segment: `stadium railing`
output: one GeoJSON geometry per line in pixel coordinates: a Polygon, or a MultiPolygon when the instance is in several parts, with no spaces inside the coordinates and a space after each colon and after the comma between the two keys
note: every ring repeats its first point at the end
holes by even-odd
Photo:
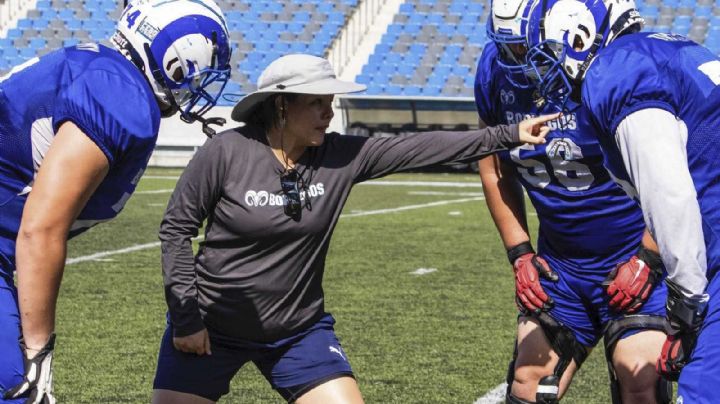
{"type": "Polygon", "coordinates": [[[344,68],[354,54],[357,47],[367,33],[369,28],[373,25],[382,7],[386,2],[386,0],[361,0],[348,20],[346,25],[336,39],[331,49],[328,50],[327,56],[336,70],[338,75],[342,74],[344,68]]]}
{"type": "Polygon", "coordinates": [[[0,0],[0,37],[4,36],[6,31],[9,27],[10,24],[14,22],[18,14],[24,7],[26,5],[32,1],[30,0],[0,0]]]}

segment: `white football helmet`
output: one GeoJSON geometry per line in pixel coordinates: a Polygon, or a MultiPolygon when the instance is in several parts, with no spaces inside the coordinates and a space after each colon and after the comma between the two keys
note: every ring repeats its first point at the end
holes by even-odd
{"type": "Polygon", "coordinates": [[[520,88],[530,88],[533,84],[534,70],[526,63],[527,41],[522,32],[526,28],[530,2],[529,0],[493,0],[491,6],[491,16],[487,22],[487,35],[495,44],[498,50],[497,63],[511,84],[520,88]]]}
{"type": "Polygon", "coordinates": [[[599,51],[623,33],[640,31],[644,23],[636,7],[634,0],[534,0],[529,12],[529,22],[525,34],[529,45],[528,61],[535,69],[540,78],[540,92],[544,97],[566,99],[574,89],[579,87],[589,66],[599,51]]]}
{"type": "Polygon", "coordinates": [[[226,21],[220,8],[211,0],[136,0],[130,2],[123,12],[111,41],[115,47],[136,65],[146,76],[158,100],[167,112],[165,117],[179,111],[183,120],[189,122],[202,119],[202,115],[215,105],[230,75],[230,63],[231,51],[226,21]],[[211,94],[207,86],[215,82],[216,91],[211,94]],[[197,109],[193,109],[200,101],[204,101],[197,109]]]}

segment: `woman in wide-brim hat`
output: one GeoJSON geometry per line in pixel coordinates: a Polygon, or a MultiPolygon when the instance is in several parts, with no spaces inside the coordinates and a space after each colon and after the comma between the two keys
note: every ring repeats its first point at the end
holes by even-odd
{"type": "Polygon", "coordinates": [[[154,403],[206,403],[216,401],[229,391],[230,380],[242,365],[252,360],[275,389],[290,403],[359,403],[363,401],[347,358],[334,331],[334,318],[325,311],[321,279],[332,232],[354,184],[403,170],[445,162],[470,161],[524,142],[541,143],[549,128],[542,124],[554,117],[539,117],[515,125],[465,132],[432,132],[387,138],[369,138],[326,133],[332,117],[333,95],[364,90],[364,85],[337,80],[327,60],[307,55],[287,55],[271,63],[260,76],[257,91],[243,98],[234,108],[232,117],[247,124],[217,135],[200,148],[178,182],[161,225],[162,261],[170,321],[162,342],[154,388],[154,403]],[[190,240],[207,220],[204,243],[194,258],[190,240]]]}

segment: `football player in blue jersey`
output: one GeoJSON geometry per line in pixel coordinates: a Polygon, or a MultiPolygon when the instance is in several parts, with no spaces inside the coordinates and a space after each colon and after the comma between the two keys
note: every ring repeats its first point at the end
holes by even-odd
{"type": "Polygon", "coordinates": [[[638,12],[621,1],[584,0],[537,0],[530,15],[528,40],[531,47],[528,57],[540,76],[540,90],[544,98],[560,104],[580,101],[588,109],[604,152],[607,165],[619,184],[640,203],[646,223],[657,241],[668,275],[667,318],[669,322],[669,334],[657,366],[659,373],[678,378],[678,403],[717,403],[720,399],[717,389],[720,381],[720,280],[717,274],[720,266],[720,147],[720,59],[706,48],[682,36],[662,33],[639,33],[641,19],[638,12]]]}
{"type": "MultiPolygon", "coordinates": [[[[593,347],[604,336],[613,403],[668,403],[671,396],[671,383],[657,375],[654,366],[665,340],[664,325],[666,290],[661,282],[664,272],[655,242],[645,230],[641,209],[614,182],[605,168],[599,143],[587,109],[576,103],[568,103],[563,116],[555,122],[545,144],[523,146],[480,160],[479,168],[487,203],[500,234],[515,274],[517,303],[520,310],[515,353],[508,372],[506,403],[555,403],[563,396],[574,374],[593,347]],[[521,185],[525,189],[537,213],[540,224],[537,254],[531,246],[521,185]]],[[[475,86],[475,98],[481,121],[488,125],[517,122],[527,117],[560,110],[556,105],[541,103],[536,90],[537,74],[526,62],[527,45],[524,35],[532,2],[525,0],[497,0],[492,3],[492,14],[488,21],[488,36],[492,41],[486,44],[478,65],[475,86]]]]}
{"type": "Polygon", "coordinates": [[[67,239],[98,223],[115,218],[133,192],[155,146],[161,117],[178,113],[187,122],[200,121],[206,125],[218,121],[202,117],[216,102],[219,93],[210,93],[207,85],[220,82],[220,90],[229,77],[230,48],[225,20],[219,7],[211,0],[139,0],[126,7],[112,40],[115,49],[96,44],[84,44],[60,49],[16,67],[0,79],[0,358],[0,403],[53,403],[51,365],[54,343],[55,308],[65,260],[67,239]],[[17,274],[17,287],[12,278],[17,274]]]}

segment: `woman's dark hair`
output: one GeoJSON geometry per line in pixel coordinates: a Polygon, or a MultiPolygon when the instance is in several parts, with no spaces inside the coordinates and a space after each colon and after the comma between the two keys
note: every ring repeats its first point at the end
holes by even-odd
{"type": "Polygon", "coordinates": [[[267,98],[253,109],[249,115],[248,124],[259,126],[266,132],[275,127],[279,127],[280,117],[280,113],[276,106],[276,99],[280,97],[284,98],[284,104],[295,101],[298,98],[299,94],[293,93],[285,93],[283,94],[273,94],[267,98]]]}

